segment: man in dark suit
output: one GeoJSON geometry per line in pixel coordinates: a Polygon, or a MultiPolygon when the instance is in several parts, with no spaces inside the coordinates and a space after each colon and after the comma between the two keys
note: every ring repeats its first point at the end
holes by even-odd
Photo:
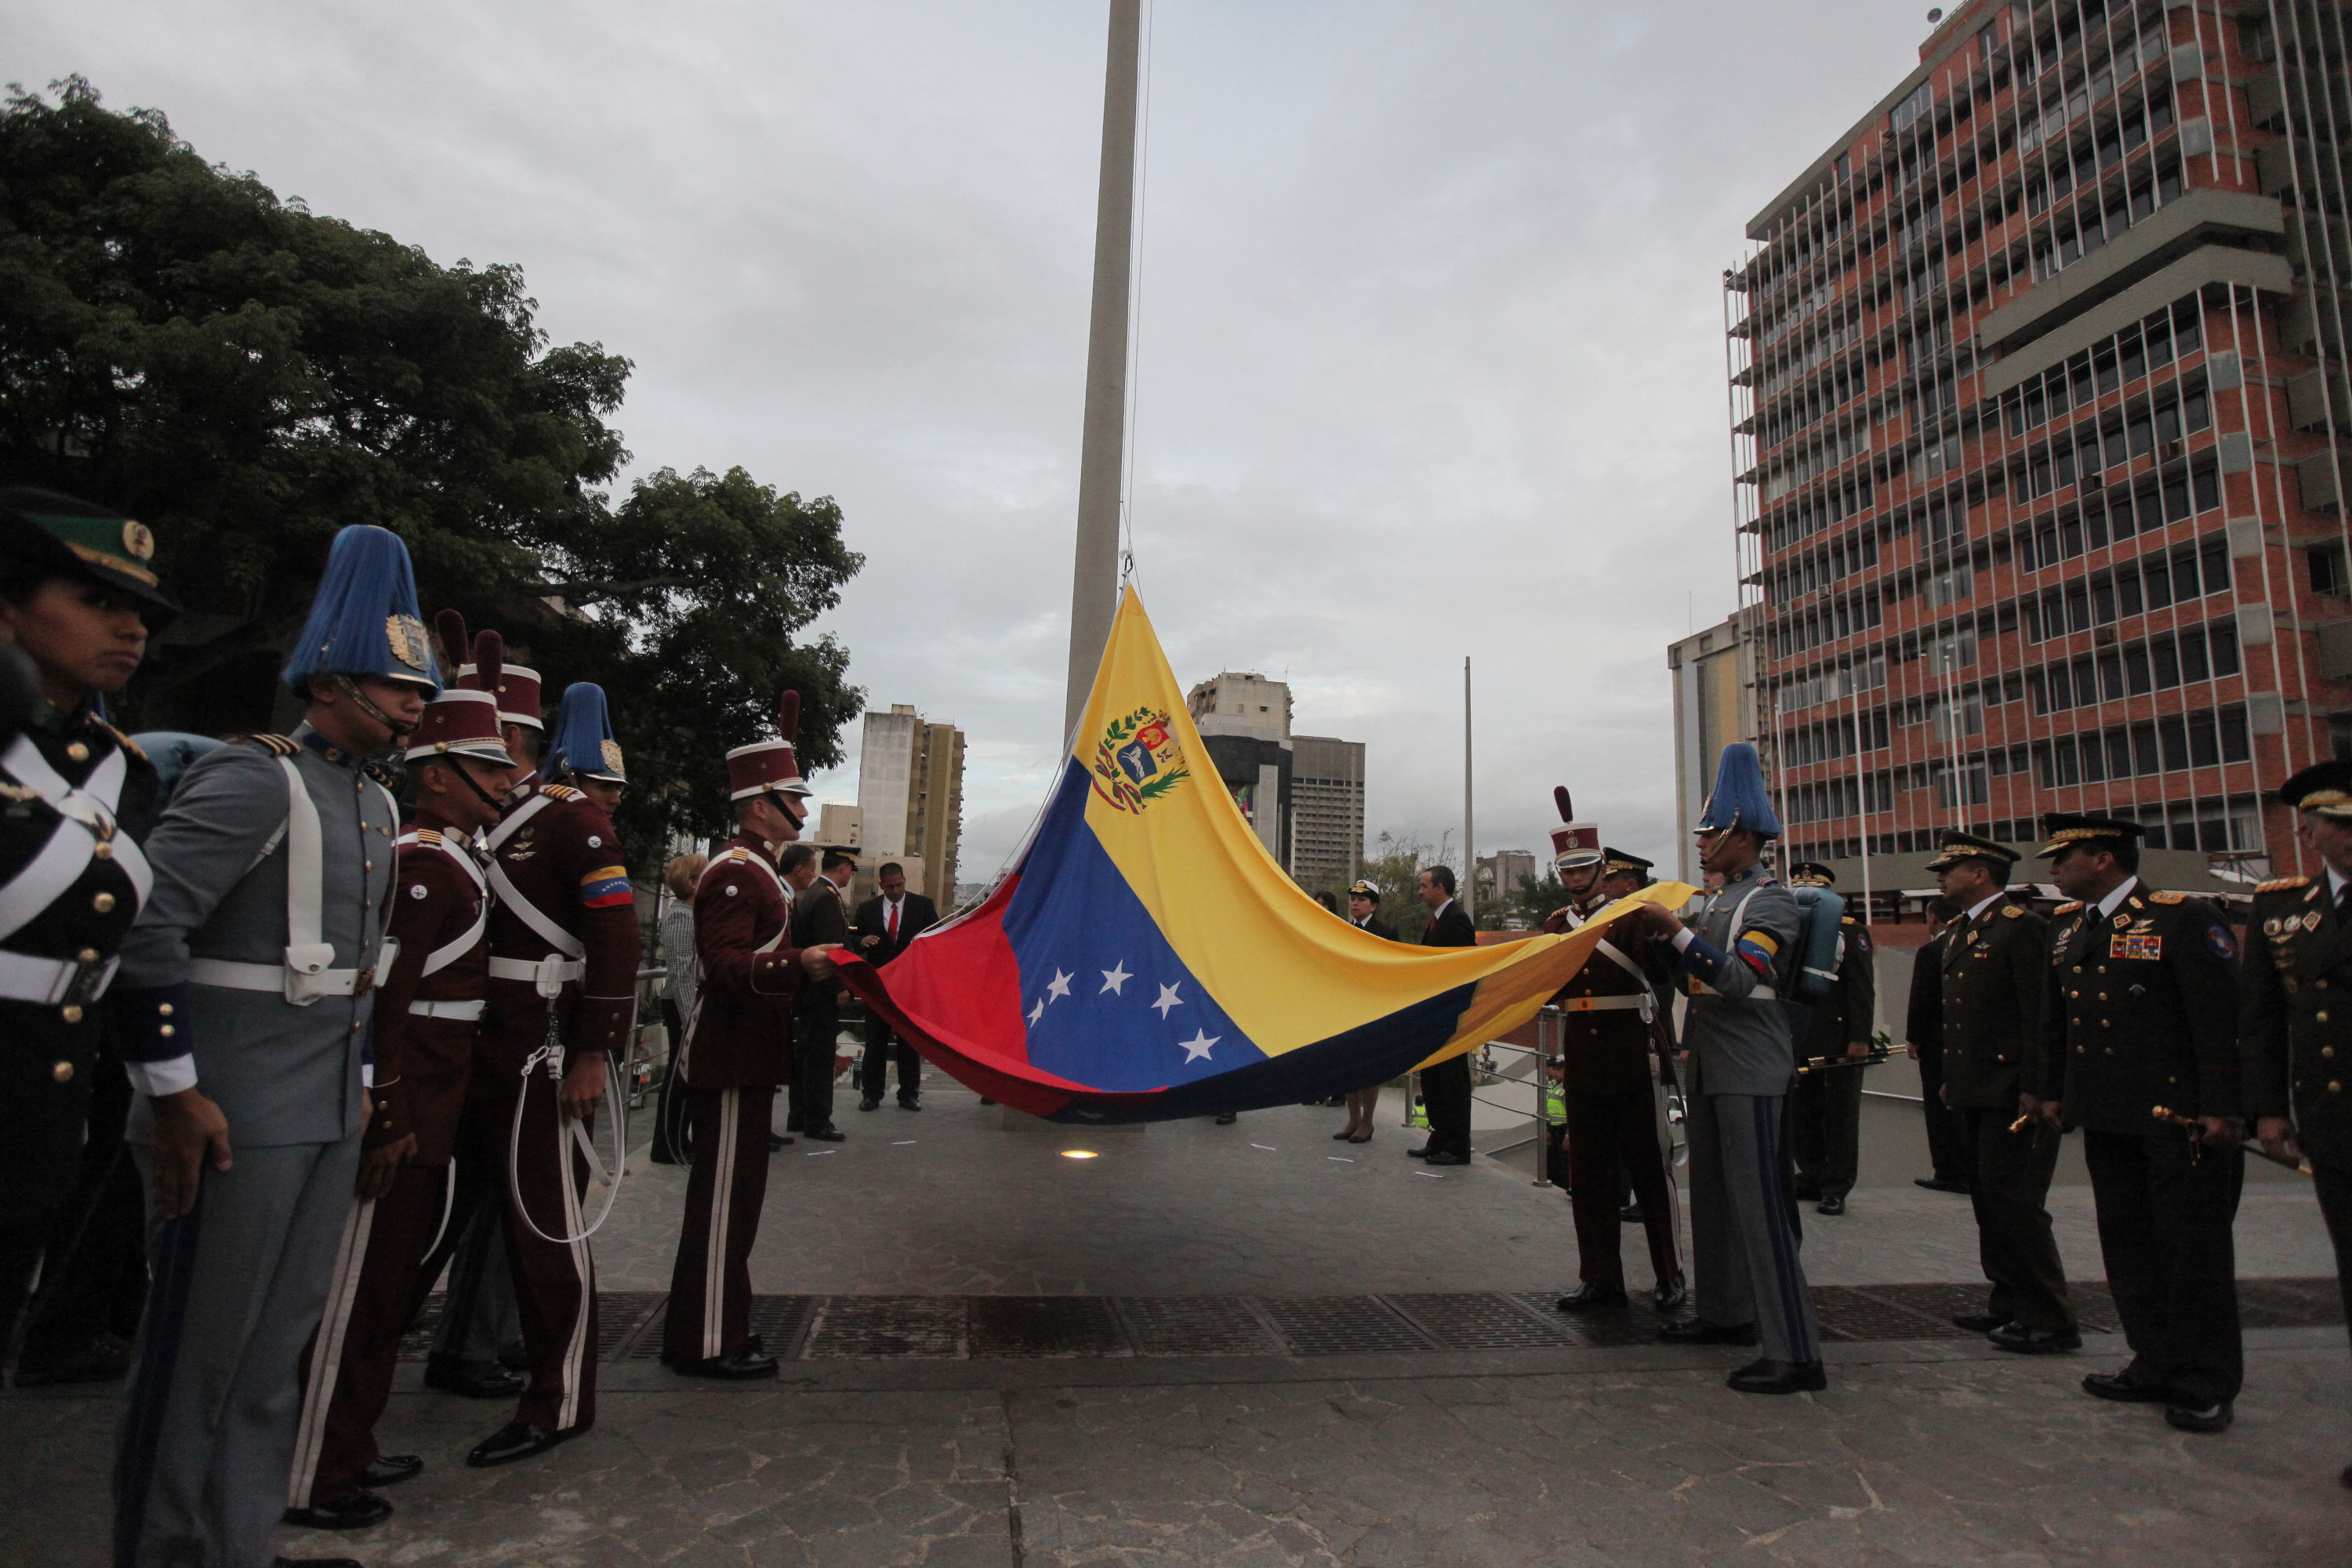
{"type": "Polygon", "coordinates": [[[1933,932],[1915,956],[1906,1015],[1905,1038],[1909,1054],[1918,1065],[1924,1121],[1933,1175],[1915,1179],[1915,1184],[1932,1190],[1966,1194],[1969,1191],[1964,1119],[1943,1100],[1941,969],[1943,941],[1958,910],[1940,895],[1927,903],[1926,913],[1933,932]]]}
{"type": "MultiPolygon", "coordinates": [[[[877,872],[880,894],[859,906],[854,926],[854,950],[879,970],[896,958],[913,940],[938,921],[937,909],[931,898],[907,892],[904,868],[897,862],[885,862],[877,872]]],[[[860,1111],[877,1110],[893,1053],[898,1063],[898,1103],[902,1110],[919,1110],[920,1058],[909,1045],[897,1037],[885,1020],[868,1009],[860,1073],[860,1111]]]]}
{"type": "MultiPolygon", "coordinates": [[[[799,1131],[814,1141],[838,1142],[845,1139],[832,1119],[835,1054],[837,1050],[839,980],[803,985],[795,1011],[793,1057],[787,1131],[799,1131]]],[[[856,876],[856,857],[844,849],[827,849],[823,854],[819,875],[796,897],[791,939],[794,947],[850,943],[850,928],[842,891],[856,876]]]]}
{"type": "Polygon", "coordinates": [[[2163,1404],[2168,1424],[2185,1432],[2217,1434],[2229,1426],[2243,1371],[2232,1228],[2243,1180],[2242,1067],[2237,1045],[2236,942],[2213,905],[2179,892],[2149,890],[2137,878],[2139,824],[2102,817],[2053,813],[2043,817],[2053,882],[2074,900],[2053,911],[2038,1110],[2061,1127],[2081,1127],[2109,1285],[2133,1359],[2118,1373],[2087,1375],[2084,1391],[2105,1400],[2163,1404]]]}
{"type": "MultiPolygon", "coordinates": [[[[1469,1163],[1472,1081],[1467,1053],[1423,1070],[1419,1075],[1431,1133],[1424,1147],[1407,1152],[1434,1166],[1465,1165],[1469,1163]]],[[[1456,883],[1451,868],[1441,864],[1420,870],[1418,895],[1433,913],[1418,942],[1435,948],[1476,946],[1475,928],[1454,897],[1456,883]]]]}

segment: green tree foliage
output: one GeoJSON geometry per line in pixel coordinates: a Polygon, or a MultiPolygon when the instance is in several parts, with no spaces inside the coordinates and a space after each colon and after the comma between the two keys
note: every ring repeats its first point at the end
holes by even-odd
{"type": "Polygon", "coordinates": [[[609,419],[623,399],[630,363],[593,343],[551,346],[515,267],[439,266],[417,248],[279,199],[257,179],[207,163],[153,111],[109,112],[86,81],[58,83],[54,103],[14,89],[0,110],[0,480],[46,485],[116,507],[154,526],[161,574],[191,611],[160,644],[128,703],[133,721],[215,731],[284,723],[274,672],[301,621],[334,530],[359,521],[392,528],[408,542],[427,612],[451,605],[507,634],[516,659],[541,668],[552,697],[573,679],[605,685],[636,784],[622,827],[642,858],[657,854],[671,827],[709,832],[724,820],[720,753],[764,734],[779,681],[802,684],[803,766],[837,762],[839,729],[863,706],[837,644],[799,638],[863,561],[841,543],[838,509],[761,486],[742,471],[652,474],[615,508],[604,490],[629,458],[609,419]]]}

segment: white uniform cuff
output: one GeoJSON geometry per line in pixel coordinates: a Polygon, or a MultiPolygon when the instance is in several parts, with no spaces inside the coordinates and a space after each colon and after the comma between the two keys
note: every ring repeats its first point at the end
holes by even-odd
{"type": "Polygon", "coordinates": [[[191,1053],[165,1060],[148,1062],[125,1062],[125,1069],[134,1091],[154,1098],[173,1094],[195,1087],[198,1079],[191,1053]]]}
{"type": "Polygon", "coordinates": [[[1690,928],[1685,926],[1676,931],[1672,940],[1673,945],[1678,952],[1686,952],[1690,944],[1696,938],[1696,932],[1690,928]]]}

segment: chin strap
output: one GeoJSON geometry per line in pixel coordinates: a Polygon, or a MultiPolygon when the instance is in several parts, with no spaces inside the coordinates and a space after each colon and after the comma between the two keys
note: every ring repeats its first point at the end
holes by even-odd
{"type": "Polygon", "coordinates": [[[400,722],[384,712],[367,697],[349,675],[334,674],[329,678],[333,686],[363,712],[385,727],[389,732],[388,744],[395,742],[414,731],[415,724],[400,722]]]}

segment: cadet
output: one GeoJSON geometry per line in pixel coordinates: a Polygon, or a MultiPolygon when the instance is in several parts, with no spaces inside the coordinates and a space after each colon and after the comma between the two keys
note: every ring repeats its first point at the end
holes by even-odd
{"type": "Polygon", "coordinates": [[[775,863],[785,845],[797,840],[810,793],[795,761],[800,694],[788,690],[779,703],[779,740],[738,747],[726,754],[729,781],[739,832],[705,868],[693,899],[698,1000],[678,1055],[693,1129],[693,1163],[679,1233],[662,1360],[680,1373],[734,1380],[774,1377],[779,1365],[750,1332],[749,1254],[756,1238],[770,1171],[767,1140],[776,1088],[793,1076],[793,1014],[803,978],[830,974],[831,965],[817,949],[795,950],[791,938],[792,905],[775,863]]]}
{"type": "MultiPolygon", "coordinates": [[[[494,698],[486,690],[449,689],[427,705],[404,752],[416,803],[409,831],[399,837],[390,934],[398,948],[377,994],[371,1086],[374,1112],[364,1138],[361,1182],[307,1369],[307,1386],[289,1484],[287,1521],[320,1529],[359,1529],[382,1521],[393,1507],[369,1489],[410,1479],[423,1468],[416,1456],[381,1456],[373,1433],[389,1397],[400,1337],[425,1301],[431,1281],[419,1279],[420,1262],[436,1243],[454,1175],[451,1165],[488,981],[488,889],[474,837],[497,821],[514,765],[500,739],[494,698]]],[[[499,662],[498,634],[485,631],[476,644],[476,665],[495,671],[499,662]]]]}
{"type": "Polygon", "coordinates": [[[2181,893],[2149,891],[2137,879],[2139,826],[2100,816],[2053,813],[2042,817],[2053,882],[2074,900],[2056,910],[2043,1021],[2046,1058],[2039,1110],[2060,1126],[2082,1127],[2107,1279],[2134,1359],[2119,1373],[2086,1376],[2084,1390],[2105,1399],[2164,1404],[2168,1423],[2183,1431],[2215,1434],[2228,1427],[2243,1372],[2231,1229],[2242,1181],[2241,1074],[2234,1018],[2236,945],[2217,910],[2181,893]],[[2187,1130],[2155,1114],[2158,1109],[2194,1120],[2187,1130]]]}
{"type": "MultiPolygon", "coordinates": [[[[607,815],[576,788],[543,782],[515,796],[486,842],[491,891],[488,998],[458,1147],[460,1187],[451,1226],[462,1226],[473,1204],[500,1203],[530,1380],[515,1418],[469,1452],[467,1464],[485,1468],[530,1458],[591,1429],[595,1414],[596,1313],[593,1264],[580,1198],[585,1161],[576,1152],[606,1088],[609,1059],[625,1046],[634,1018],[638,934],[622,846],[607,815]],[[546,1081],[560,1059],[560,1082],[546,1081]]],[[[602,689],[577,682],[566,690],[552,750],[617,778],[625,773],[622,750],[611,734],[602,689]]]]}
{"type": "Polygon", "coordinates": [[[1928,865],[1945,898],[1959,910],[1937,943],[1922,949],[1917,962],[1937,965],[1941,1102],[1960,1116],[1982,1268],[1991,1287],[1986,1310],[1955,1315],[1955,1325],[1987,1334],[2000,1348],[2029,1354],[2078,1350],[2081,1341],[2045,1202],[2063,1139],[2057,1129],[2037,1114],[2028,1086],[2042,1082],[2042,1016],[2050,947],[2048,923],[2004,897],[2017,854],[1994,841],[1947,830],[1937,858],[1928,865]]]}
{"type": "Polygon", "coordinates": [[[356,525],[336,534],[319,593],[283,677],[305,703],[305,720],[290,736],[262,735],[214,751],[189,768],[147,847],[154,892],[122,950],[118,1012],[126,1064],[139,1094],[127,1135],[151,1188],[152,1289],[124,1405],[115,1479],[118,1563],[266,1565],[284,1500],[300,1399],[298,1362],[318,1322],[352,1198],[368,1110],[361,1070],[399,829],[394,799],[363,762],[412,729],[437,685],[404,546],[389,531],[356,525]]]}
{"type": "MultiPolygon", "coordinates": [[[[1654,942],[1631,943],[1633,953],[1604,938],[1582,969],[1551,1000],[1561,1012],[1561,1079],[1570,1194],[1579,1253],[1580,1286],[1558,1299],[1559,1310],[1577,1312],[1627,1304],[1621,1253],[1621,1170],[1629,1174],[1643,1215],[1654,1279],[1653,1300],[1660,1311],[1671,1311],[1687,1298],[1675,1233],[1676,1207],[1657,1130],[1653,1068],[1659,1041],[1660,988],[1669,978],[1654,942]]],[[[1608,901],[1601,885],[1608,858],[1595,824],[1568,820],[1552,831],[1555,872],[1572,902],[1546,920],[1546,932],[1578,930],[1608,901]]],[[[1563,815],[1571,809],[1564,789],[1555,793],[1563,815]]]]}
{"type": "MultiPolygon", "coordinates": [[[[2244,1066],[2244,1101],[2265,1149],[2275,1157],[2291,1160],[2298,1152],[2309,1162],[2318,1203],[2336,1252],[2340,1289],[2352,1304],[2352,1099],[2347,1096],[2347,1064],[2352,1064],[2352,1014],[2341,1007],[2342,994],[2352,988],[2352,952],[2344,941],[2352,908],[2352,763],[2330,760],[2294,774],[2280,790],[2281,802],[2300,812],[2299,835],[2323,862],[2324,878],[2288,877],[2259,885],[2246,929],[2246,954],[2240,974],[2240,1014],[2244,1066]]],[[[2338,1479],[2352,1488],[2352,1465],[2338,1479]]]]}
{"type": "MultiPolygon", "coordinates": [[[[1797,1199],[1815,1201],[1819,1214],[1843,1215],[1858,1171],[1858,1142],[1864,1068],[1833,1064],[1869,1058],[1875,1020],[1874,959],[1867,925],[1849,912],[1842,918],[1842,955],[1829,992],[1811,1004],[1805,1035],[1796,1052],[1805,1061],[1824,1063],[1798,1073],[1788,1100],[1797,1199]]],[[[1789,885],[1832,889],[1836,879],[1829,868],[1817,862],[1799,862],[1789,867],[1789,885]]]]}
{"type": "Polygon", "coordinates": [[[85,1132],[100,1039],[100,1002],[114,974],[114,956],[140,910],[150,877],[139,847],[152,826],[157,779],[142,753],[103,721],[103,697],[121,691],[140,665],[150,633],[177,612],[148,565],[153,541],[143,524],[47,490],[0,490],[0,1354],[5,1352],[52,1225],[83,1179],[85,1132]]]}
{"type": "Polygon", "coordinates": [[[1763,845],[1780,835],[1753,746],[1738,742],[1726,747],[1697,833],[1703,866],[1722,878],[1692,927],[1652,904],[1639,917],[1654,931],[1671,938],[1690,998],[1685,1021],[1692,1214],[1698,1315],[1661,1331],[1668,1342],[1763,1345],[1764,1356],[1730,1375],[1728,1385],[1742,1392],[1786,1394],[1827,1387],[1809,1289],[1798,1255],[1780,1145],[1780,1101],[1794,1073],[1790,1016],[1777,999],[1799,955],[1805,921],[1794,897],[1759,864],[1763,845]]]}

